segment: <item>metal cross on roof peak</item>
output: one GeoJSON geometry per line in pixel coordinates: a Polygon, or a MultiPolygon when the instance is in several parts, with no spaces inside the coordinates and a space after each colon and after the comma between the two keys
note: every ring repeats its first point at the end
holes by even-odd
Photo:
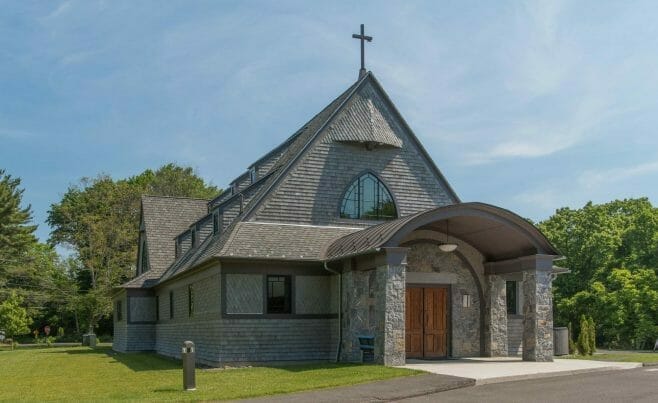
{"type": "Polygon", "coordinates": [[[359,71],[359,78],[363,77],[366,73],[365,66],[365,58],[364,45],[365,41],[371,42],[373,38],[370,36],[366,36],[364,32],[364,24],[360,24],[360,34],[353,34],[351,38],[360,39],[361,45],[361,67],[359,71]]]}

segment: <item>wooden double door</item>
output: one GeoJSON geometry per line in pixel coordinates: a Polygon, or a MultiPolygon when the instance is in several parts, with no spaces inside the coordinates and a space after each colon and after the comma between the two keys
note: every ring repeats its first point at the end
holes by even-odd
{"type": "Polygon", "coordinates": [[[433,359],[444,358],[448,357],[448,314],[449,288],[437,286],[431,287],[406,287],[405,327],[406,335],[406,358],[428,358],[433,359]]]}

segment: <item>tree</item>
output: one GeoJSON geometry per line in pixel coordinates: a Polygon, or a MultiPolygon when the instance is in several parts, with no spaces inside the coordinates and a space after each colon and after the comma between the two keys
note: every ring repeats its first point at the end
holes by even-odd
{"type": "Polygon", "coordinates": [[[0,168],[0,287],[6,281],[5,274],[8,266],[15,265],[22,263],[27,249],[31,245],[37,242],[33,234],[36,229],[36,225],[30,225],[31,217],[31,208],[29,205],[25,207],[21,208],[22,197],[24,190],[19,188],[21,182],[19,178],[13,178],[0,168]]]}
{"type": "Polygon", "coordinates": [[[140,199],[142,195],[180,196],[210,199],[218,195],[219,191],[215,186],[208,185],[189,168],[168,164],[155,171],[147,170],[141,174],[127,179],[115,180],[103,174],[95,178],[84,178],[79,185],[70,187],[60,202],[52,205],[48,217],[48,222],[53,228],[49,242],[69,247],[74,250],[80,263],[76,276],[80,292],[77,302],[85,326],[96,326],[100,319],[111,315],[111,303],[110,296],[112,289],[132,276],[135,271],[139,227],[140,199]]]}
{"type": "Polygon", "coordinates": [[[596,326],[594,321],[592,317],[590,315],[587,319],[587,320],[589,347],[590,352],[592,353],[596,352],[596,326]]]}
{"type": "Polygon", "coordinates": [[[657,301],[655,295],[658,290],[656,275],[658,271],[658,209],[652,206],[647,198],[614,201],[597,205],[590,202],[580,209],[561,208],[547,220],[538,225],[551,242],[567,257],[561,264],[571,269],[571,273],[558,277],[554,283],[555,322],[578,324],[580,315],[591,315],[597,326],[599,341],[610,347],[641,348],[658,335],[657,301]]]}
{"type": "Polygon", "coordinates": [[[590,348],[590,339],[589,324],[585,316],[582,314],[580,322],[580,332],[577,341],[577,349],[579,354],[584,356],[591,355],[592,352],[590,348]]]}
{"type": "Polygon", "coordinates": [[[15,336],[26,334],[30,331],[29,326],[32,320],[28,317],[26,309],[21,306],[22,302],[22,298],[18,296],[15,292],[12,292],[7,299],[0,304],[0,329],[5,331],[8,336],[13,340],[15,336]]]}

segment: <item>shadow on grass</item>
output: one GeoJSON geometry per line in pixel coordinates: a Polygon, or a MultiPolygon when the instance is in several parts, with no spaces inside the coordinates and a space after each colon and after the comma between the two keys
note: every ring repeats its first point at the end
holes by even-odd
{"type": "Polygon", "coordinates": [[[374,364],[350,363],[320,362],[310,362],[302,363],[298,362],[290,363],[268,363],[261,365],[254,365],[255,368],[269,368],[281,370],[294,373],[311,371],[324,370],[347,368],[361,368],[369,366],[378,366],[374,364]]]}
{"type": "Polygon", "coordinates": [[[145,353],[141,352],[133,353],[121,353],[113,351],[110,347],[99,347],[95,348],[61,349],[46,350],[41,353],[48,353],[78,355],[91,355],[104,356],[113,359],[113,363],[122,364],[133,371],[137,372],[148,371],[154,371],[180,369],[181,365],[179,361],[158,355],[154,353],[145,353]]]}

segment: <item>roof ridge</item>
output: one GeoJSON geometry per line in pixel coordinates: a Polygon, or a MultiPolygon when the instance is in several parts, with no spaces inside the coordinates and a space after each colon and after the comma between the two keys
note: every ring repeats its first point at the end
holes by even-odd
{"type": "Polygon", "coordinates": [[[372,77],[372,81],[377,87],[383,96],[384,101],[388,103],[392,110],[397,116],[402,124],[404,125],[408,132],[409,136],[418,148],[420,152],[428,162],[430,166],[430,168],[445,186],[447,191],[454,199],[456,203],[461,203],[461,200],[446,178],[441,171],[407,122],[402,114],[386,92],[373,73],[369,71],[367,75],[372,77]]]}
{"type": "Polygon", "coordinates": [[[170,199],[191,200],[205,201],[206,202],[210,201],[210,199],[199,198],[193,197],[178,196],[156,195],[143,194],[142,193],[141,198],[149,198],[170,199]]]}
{"type": "MultiPolygon", "coordinates": [[[[304,152],[312,142],[316,139],[318,135],[343,107],[347,103],[366,80],[371,76],[371,71],[368,72],[332,101],[309,121],[305,124],[305,128],[309,126],[313,120],[317,118],[335,103],[340,100],[339,104],[334,106],[333,110],[322,122],[311,136],[302,146],[290,159],[276,175],[273,179],[272,183],[264,189],[260,195],[255,196],[245,208],[244,213],[241,220],[244,221],[249,218],[255,209],[262,201],[265,197],[271,191],[281,178],[304,152]]],[[[282,167],[277,163],[273,169],[277,166],[282,167]]]]}

